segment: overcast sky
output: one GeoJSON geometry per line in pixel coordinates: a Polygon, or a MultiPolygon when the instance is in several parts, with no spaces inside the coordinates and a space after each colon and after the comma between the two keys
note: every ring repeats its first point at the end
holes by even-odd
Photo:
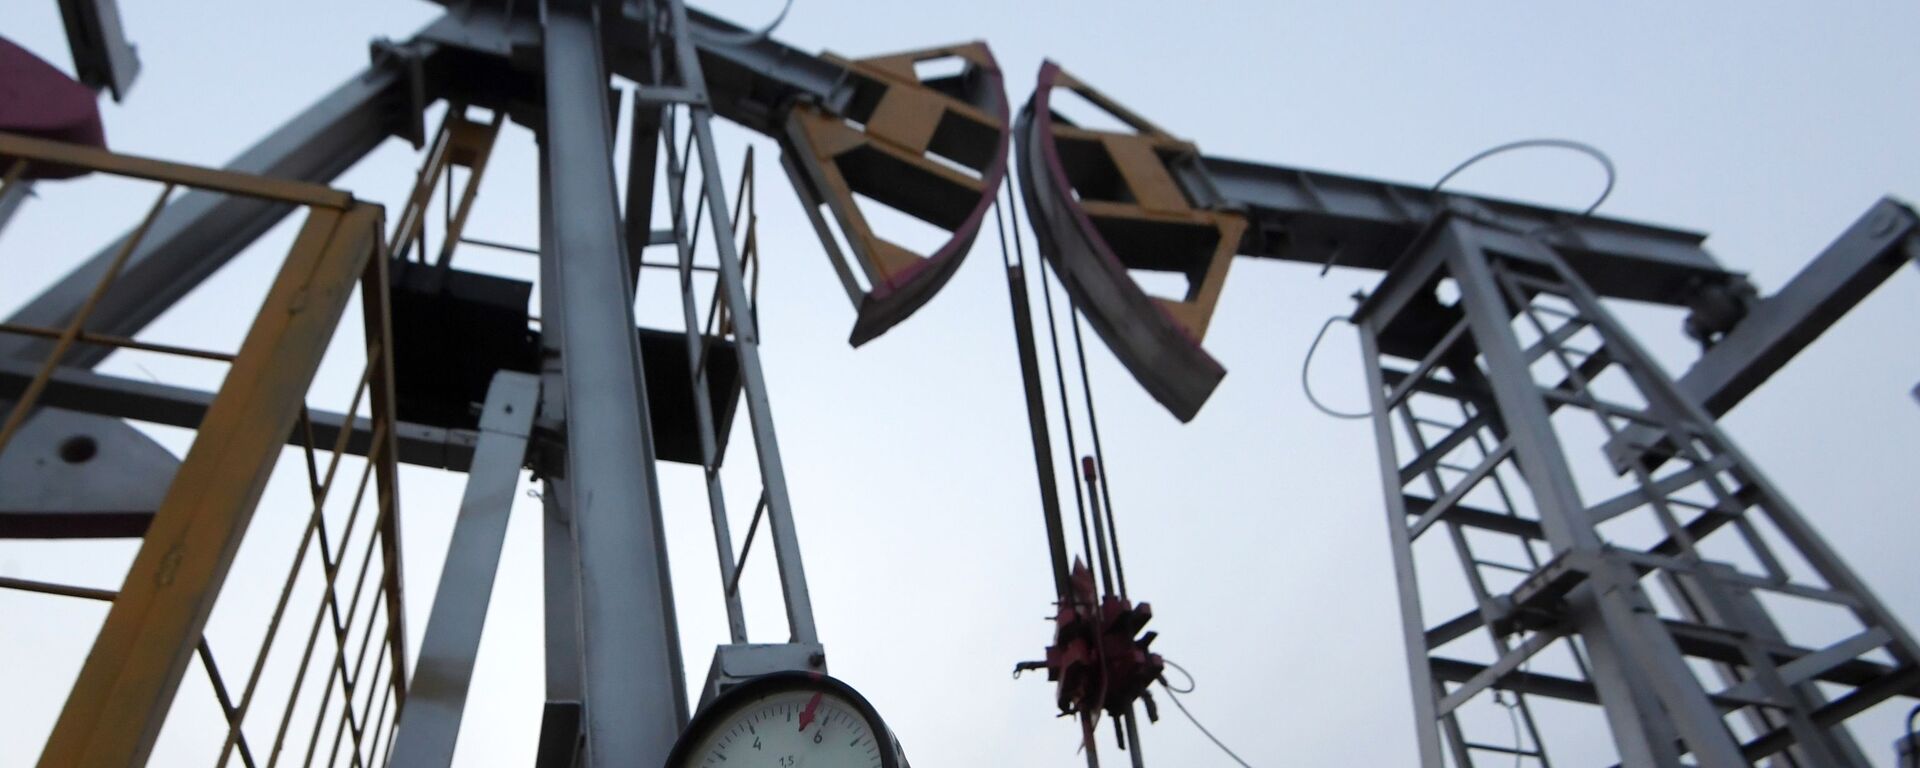
{"type": "MultiPolygon", "coordinates": [[[[1045,56],[1208,152],[1425,185],[1482,147],[1532,135],[1577,138],[1605,148],[1621,172],[1604,214],[1706,231],[1714,254],[1770,293],[1884,193],[1920,200],[1920,51],[1911,44],[1920,11],[1913,3],[1660,3],[890,2],[798,0],[778,36],[797,47],[859,57],[976,38],[990,41],[1016,106],[1028,95],[1045,56]]],[[[720,138],[730,178],[747,143],[760,147],[763,353],[818,622],[832,671],[872,699],[918,765],[1078,765],[1076,727],[1053,716],[1053,689],[1039,678],[1009,679],[1014,662],[1040,658],[1050,639],[1051,586],[997,245],[989,232],[948,287],[909,321],[859,351],[844,344],[853,316],[765,141],[728,126],[720,138]]],[[[1153,602],[1159,649],[1199,679],[1188,705],[1255,766],[1404,765],[1413,761],[1413,724],[1371,428],[1319,415],[1300,394],[1298,366],[1315,329],[1379,275],[1241,259],[1234,266],[1205,345],[1230,372],[1196,421],[1182,426],[1145,395],[1092,339],[1091,362],[1132,595],[1153,602]]],[[[1920,379],[1920,278],[1906,268],[1724,420],[1727,429],[1909,627],[1920,622],[1912,473],[1920,448],[1920,408],[1908,393],[1920,379]]],[[[110,145],[121,151],[218,166],[365,65],[371,37],[405,38],[439,11],[431,3],[394,1],[126,3],[121,10],[145,67],[127,102],[103,107],[110,145]]],[[[529,765],[542,701],[538,501],[522,495],[515,511],[458,755],[461,765],[529,765]]],[[[31,765],[106,608],[65,599],[0,592],[0,766],[31,765]]],[[[0,312],[9,312],[133,223],[153,192],[120,181],[48,182],[0,239],[0,312]]],[[[290,462],[266,495],[209,631],[230,678],[242,674],[303,519],[304,472],[290,462]]],[[[726,628],[698,473],[671,465],[661,477],[685,660],[695,688],[726,628]]],[[[141,338],[233,350],[291,237],[289,221],[150,327],[141,338]]],[[[463,478],[410,468],[403,478],[411,647],[417,648],[463,478]]],[[[1589,160],[1544,152],[1498,157],[1457,179],[1460,188],[1578,209],[1603,182],[1589,160]]],[[[469,234],[523,245],[538,243],[531,136],[515,126],[502,137],[469,234]]],[[[0,574],[116,588],[136,542],[0,542],[0,574]]],[[[221,719],[196,665],[189,673],[154,765],[203,765],[219,743],[221,719]]],[[[393,139],[334,184],[397,212],[418,161],[411,147],[393,139]]],[[[14,0],[0,17],[0,33],[70,70],[55,2],[14,0]]],[[[1336,407],[1361,408],[1365,395],[1352,334],[1336,328],[1315,362],[1315,389],[1336,407]]],[[[1148,761],[1159,766],[1228,763],[1171,709],[1143,734],[1148,761]]],[[[761,552],[743,582],[753,640],[786,638],[769,551],[761,552]]],[[[1621,313],[1674,372],[1695,357],[1672,311],[1626,306],[1621,313]]],[[[356,312],[351,312],[309,402],[339,409],[358,370],[356,312]]],[[[102,371],[204,387],[218,384],[220,367],[119,353],[102,371]]],[[[1855,720],[1862,748],[1888,766],[1898,704],[1855,720]]],[[[735,535],[743,534],[756,485],[746,452],[729,460],[735,535]]],[[[458,266],[532,279],[530,258],[462,250],[458,266]]],[[[779,0],[737,0],[704,7],[752,27],[778,11],[779,0]]],[[[662,280],[641,286],[642,322],[679,317],[662,280]]],[[[274,722],[248,722],[250,739],[270,742],[274,722]]],[[[185,432],[151,428],[166,446],[184,448],[185,432]]],[[[293,616],[310,616],[312,592],[299,592],[293,616]]],[[[1103,759],[1123,761],[1103,727],[1103,759]]]]}

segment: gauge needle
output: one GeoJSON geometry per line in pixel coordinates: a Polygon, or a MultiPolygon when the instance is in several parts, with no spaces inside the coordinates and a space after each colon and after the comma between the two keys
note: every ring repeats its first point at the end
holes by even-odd
{"type": "Polygon", "coordinates": [[[822,693],[816,692],[809,700],[801,713],[799,720],[799,730],[804,731],[811,723],[815,717],[815,712],[822,699],[822,693]]]}

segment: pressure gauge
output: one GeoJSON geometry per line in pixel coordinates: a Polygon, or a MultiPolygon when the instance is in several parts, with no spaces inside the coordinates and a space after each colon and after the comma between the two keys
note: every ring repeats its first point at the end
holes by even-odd
{"type": "Polygon", "coordinates": [[[780,672],[751,679],[723,692],[695,717],[667,760],[669,768],[907,768],[895,739],[870,704],[849,686],[826,675],[804,672],[780,672]]]}

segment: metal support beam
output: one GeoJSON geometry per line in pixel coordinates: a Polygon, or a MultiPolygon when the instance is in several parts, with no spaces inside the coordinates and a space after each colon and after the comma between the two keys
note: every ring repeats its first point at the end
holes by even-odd
{"type": "Polygon", "coordinates": [[[360,206],[343,213],[325,209],[313,210],[229,373],[230,386],[223,388],[144,540],[42,754],[41,766],[126,766],[143,764],[158,734],[274,463],[297,417],[306,390],[352,293],[350,289],[378,248],[381,213],[377,206],[360,206]]]}
{"type": "MultiPolygon", "coordinates": [[[[1675,383],[1684,394],[1698,402],[1712,417],[1724,415],[1835,323],[1900,268],[1920,255],[1920,217],[1909,207],[1891,198],[1883,198],[1850,226],[1783,287],[1754,306],[1738,324],[1699,358],[1675,383]]],[[[1610,446],[1610,453],[1623,462],[1646,451],[1657,433],[1649,427],[1635,426],[1610,446]]]]}
{"type": "MultiPolygon", "coordinates": [[[[194,189],[177,197],[159,214],[139,246],[128,259],[114,292],[102,298],[89,318],[88,331],[132,337],[293,210],[292,204],[194,189]]],[[[371,65],[230,162],[225,170],[273,179],[326,183],[358,161],[397,129],[395,107],[408,99],[406,68],[398,61],[371,65]]],[[[8,323],[61,328],[81,304],[122,243],[117,239],[11,315],[8,323]]],[[[52,346],[48,340],[0,335],[0,355],[36,360],[43,358],[52,346]]],[[[91,368],[112,350],[102,347],[82,346],[67,357],[66,364],[91,368]]]]}
{"type": "Polygon", "coordinates": [[[19,211],[26,199],[32,195],[32,180],[20,179],[0,185],[0,233],[3,233],[12,217],[19,211]]]}
{"type": "Polygon", "coordinates": [[[414,683],[394,740],[391,762],[405,766],[448,766],[452,759],[522,465],[525,461],[539,389],[538,377],[503,370],[495,374],[480,420],[481,436],[448,547],[447,556],[419,652],[414,683]]]}
{"type": "Polygon", "coordinates": [[[1468,213],[1445,213],[1355,314],[1366,358],[1400,588],[1424,764],[1472,766],[1481,751],[1549,760],[1526,696],[1599,703],[1624,766],[1741,765],[1787,750],[1786,765],[1863,765],[1839,721],[1887,696],[1907,694],[1919,652],[1910,636],[1713,423],[1712,417],[1637,345],[1567,258],[1537,235],[1468,213]],[[1676,435],[1673,468],[1660,475],[1641,465],[1602,465],[1633,485],[1597,501],[1582,496],[1575,469],[1602,456],[1570,453],[1555,417],[1592,416],[1608,437],[1640,424],[1654,427],[1655,444],[1676,435]],[[1782,640],[1755,591],[1769,591],[1845,607],[1856,623],[1844,641],[1819,648],[1799,648],[1782,640]],[[1507,691],[1522,738],[1471,738],[1472,720],[1454,712],[1491,691],[1507,691]],[[1419,588],[1418,578],[1432,578],[1430,549],[1411,540],[1445,531],[1473,600],[1419,588]],[[1484,631],[1500,662],[1470,668],[1445,651],[1484,631]],[[1570,653],[1575,677],[1529,674],[1524,662],[1550,647],[1570,653]],[[1773,551],[1784,545],[1813,573],[1786,574],[1773,551]],[[1742,718],[1759,737],[1742,744],[1726,725],[1729,714],[1742,718]],[[1592,384],[1604,374],[1622,378],[1640,397],[1592,384]],[[1742,547],[1764,575],[1720,560],[1742,547]],[[1649,576],[1673,598],[1657,609],[1647,592],[1649,576]],[[1781,534],[1777,543],[1755,536],[1758,518],[1781,534]],[[1423,603],[1446,620],[1426,624],[1423,603]],[[1882,650],[1896,662],[1890,666],[1871,658],[1882,650]],[[1468,333],[1449,332],[1464,317],[1468,333]]]}
{"type": "MultiPolygon", "coordinates": [[[[216,393],[66,367],[56,369],[40,401],[43,405],[103,416],[194,429],[201,423],[216,393]]],[[[441,428],[400,421],[395,428],[399,463],[465,472],[471,461],[479,435],[471,430],[441,428]]],[[[317,410],[310,412],[317,444],[331,444],[342,429],[352,430],[344,449],[350,454],[364,456],[370,448],[372,425],[367,418],[317,410]]],[[[33,377],[34,367],[25,363],[0,359],[0,402],[16,396],[33,377]]],[[[301,443],[302,435],[289,434],[288,445],[301,443]]]]}
{"type": "Polygon", "coordinates": [[[1602,295],[1683,306],[1698,286],[1732,279],[1700,245],[1705,235],[1489,198],[1436,192],[1427,188],[1214,157],[1171,168],[1190,198],[1203,205],[1212,204],[1244,212],[1251,221],[1239,250],[1240,254],[1381,270],[1388,269],[1425,225],[1445,208],[1461,209],[1538,238],[1561,251],[1569,264],[1602,295]]]}
{"type": "MultiPolygon", "coordinates": [[[[786,108],[796,101],[816,102],[831,112],[843,113],[855,89],[843,65],[766,38],[754,39],[751,32],[712,15],[689,9],[686,14],[690,35],[680,38],[696,48],[699,81],[684,83],[685,89],[675,100],[690,102],[705,101],[722,117],[768,136],[778,136],[783,128],[786,108]]],[[[641,83],[648,80],[637,77],[648,52],[638,47],[616,52],[614,59],[616,71],[641,83]]],[[[675,70],[691,62],[681,62],[675,70]]]]}
{"type": "MultiPolygon", "coordinates": [[[[767,392],[766,379],[758,353],[758,325],[746,287],[738,246],[727,233],[734,232],[723,179],[716,171],[720,168],[711,129],[712,110],[696,103],[685,108],[702,174],[702,190],[713,232],[721,296],[731,314],[740,375],[763,486],[792,643],[813,645],[819,642],[767,392]]],[[[674,41],[675,69],[684,77],[684,86],[700,94],[708,91],[684,5],[676,0],[665,0],[674,41]]]]}
{"type": "Polygon", "coordinates": [[[660,146],[660,133],[663,111],[659,104],[651,104],[640,98],[635,98],[632,111],[624,222],[627,251],[631,262],[632,279],[637,283],[641,273],[645,248],[655,243],[655,231],[651,229],[656,176],[660,146]]]}
{"type": "Polygon", "coordinates": [[[96,90],[109,88],[116,102],[124,99],[141,68],[135,49],[128,41],[122,26],[116,0],[59,0],[60,7],[78,80],[96,90]]]}
{"type": "MultiPolygon", "coordinates": [[[[572,768],[578,763],[582,730],[582,672],[578,543],[574,532],[572,496],[564,476],[565,381],[562,366],[562,313],[548,314],[541,328],[542,355],[542,390],[538,425],[545,450],[535,449],[534,470],[543,476],[543,564],[546,698],[536,761],[536,768],[572,768]]],[[[555,252],[551,188],[546,153],[542,151],[539,164],[539,189],[542,245],[534,254],[555,252]]],[[[564,306],[556,259],[541,258],[539,286],[542,307],[564,306]]]]}
{"type": "Polygon", "coordinates": [[[544,144],[551,195],[552,259],[566,300],[562,306],[543,307],[543,317],[560,317],[566,402],[569,412],[591,416],[567,421],[567,475],[579,548],[587,757],[590,765],[631,766],[662,764],[686,719],[686,699],[654,469],[654,453],[632,308],[634,300],[612,166],[612,148],[596,4],[550,0],[545,4],[544,56],[547,99],[544,144]]]}

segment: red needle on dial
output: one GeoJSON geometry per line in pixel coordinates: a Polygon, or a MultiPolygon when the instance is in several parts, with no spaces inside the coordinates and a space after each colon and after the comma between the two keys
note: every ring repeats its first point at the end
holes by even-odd
{"type": "Polygon", "coordinates": [[[822,699],[822,693],[816,692],[809,700],[801,713],[799,720],[799,730],[803,732],[814,719],[816,710],[822,699]]]}

